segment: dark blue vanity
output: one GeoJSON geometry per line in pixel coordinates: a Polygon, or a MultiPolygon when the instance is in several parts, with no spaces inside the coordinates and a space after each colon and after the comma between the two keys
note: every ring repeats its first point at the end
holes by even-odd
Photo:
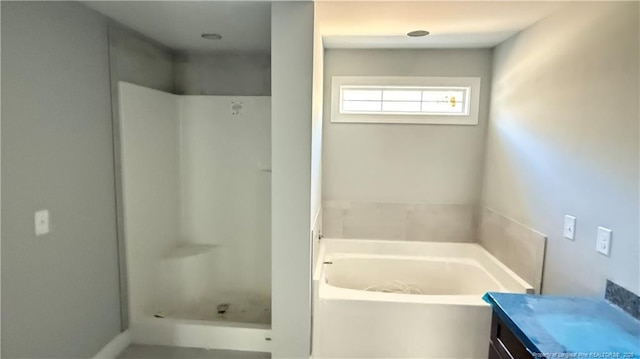
{"type": "Polygon", "coordinates": [[[489,292],[483,297],[493,308],[493,313],[489,354],[489,359],[558,358],[640,358],[640,321],[624,310],[604,299],[580,297],[548,296],[489,292]]]}

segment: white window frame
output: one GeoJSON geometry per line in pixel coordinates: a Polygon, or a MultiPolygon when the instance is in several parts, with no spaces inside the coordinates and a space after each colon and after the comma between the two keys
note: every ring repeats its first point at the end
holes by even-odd
{"type": "Polygon", "coordinates": [[[331,123],[371,123],[394,124],[428,124],[451,125],[478,125],[480,91],[481,81],[480,77],[397,77],[375,76],[332,76],[331,110],[331,123]],[[451,114],[435,114],[411,112],[407,113],[341,113],[342,100],[341,95],[343,86],[388,87],[457,87],[470,88],[470,93],[467,111],[467,115],[451,114]]]}

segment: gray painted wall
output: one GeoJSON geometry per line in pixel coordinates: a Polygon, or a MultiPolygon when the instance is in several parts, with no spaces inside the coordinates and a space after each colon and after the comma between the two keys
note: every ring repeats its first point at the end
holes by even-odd
{"type": "Polygon", "coordinates": [[[272,7],[272,114],[272,276],[272,310],[273,358],[306,358],[310,356],[311,322],[311,226],[310,222],[311,200],[311,172],[312,104],[314,6],[313,2],[273,2],[272,7]]]}
{"type": "Polygon", "coordinates": [[[106,19],[76,3],[62,2],[2,2],[2,149],[2,294],[2,357],[49,357],[79,358],[93,356],[120,331],[120,326],[112,136],[106,19]],[[48,208],[51,218],[51,234],[34,237],[34,211],[48,208]]]}
{"type": "Polygon", "coordinates": [[[271,96],[271,59],[270,54],[255,53],[251,54],[234,54],[212,53],[207,54],[191,53],[179,53],[175,58],[175,79],[176,93],[186,95],[226,95],[249,96],[271,96]]]}
{"type": "Polygon", "coordinates": [[[5,129],[2,135],[2,191],[11,194],[3,198],[2,222],[22,224],[2,228],[3,246],[3,310],[10,315],[2,316],[3,324],[3,356],[87,357],[93,354],[128,325],[126,275],[125,261],[117,261],[125,255],[121,228],[116,242],[116,219],[123,218],[119,203],[114,203],[120,194],[119,131],[117,81],[124,81],[172,93],[255,95],[270,95],[270,56],[266,54],[208,54],[176,56],[174,51],[121,26],[78,4],[67,3],[19,3],[2,2],[3,48],[8,55],[2,59],[4,102],[3,113],[5,129]],[[52,233],[44,238],[33,236],[33,211],[44,208],[50,209],[52,218],[52,233]],[[33,254],[34,262],[24,259],[33,254]],[[51,253],[60,255],[40,258],[51,253]],[[79,140],[77,130],[84,135],[79,140]],[[106,103],[108,108],[97,108],[106,103]],[[47,321],[41,326],[38,320],[47,321]]]}
{"type": "Polygon", "coordinates": [[[323,200],[329,200],[373,202],[455,204],[476,204],[480,199],[486,128],[488,119],[492,53],[491,49],[427,50],[331,50],[325,52],[323,151],[323,200]],[[479,124],[475,126],[433,125],[331,123],[331,76],[481,76],[479,124]]]}
{"type": "Polygon", "coordinates": [[[167,92],[175,92],[174,79],[174,51],[116,23],[109,24],[109,47],[112,78],[123,81],[167,92]]]}
{"type": "MultiPolygon", "coordinates": [[[[109,26],[109,53],[111,92],[111,101],[113,124],[113,130],[115,191],[117,210],[117,220],[118,224],[124,223],[124,212],[122,200],[122,186],[120,148],[121,140],[120,131],[118,82],[123,81],[159,90],[173,93],[175,89],[174,84],[174,55],[173,51],[118,24],[111,22],[109,26]]],[[[127,276],[124,228],[121,224],[117,226],[118,240],[121,310],[121,330],[127,329],[129,321],[127,276]]]]}
{"type": "Polygon", "coordinates": [[[314,12],[314,33],[313,56],[313,77],[312,110],[311,157],[311,219],[312,231],[311,235],[312,239],[312,270],[314,270],[318,253],[320,238],[322,230],[322,147],[323,125],[324,59],[324,47],[321,33],[319,29],[320,23],[316,17],[318,14],[314,12]]]}
{"type": "Polygon", "coordinates": [[[634,2],[572,4],[498,46],[494,52],[493,87],[488,136],[483,204],[548,236],[542,291],[546,294],[573,294],[602,295],[607,277],[636,293],[640,292],[639,259],[639,142],[639,4],[634,2]],[[610,258],[595,252],[597,226],[604,226],[614,230],[610,258]],[[576,238],[573,242],[563,238],[563,218],[566,213],[577,217],[576,238]]]}

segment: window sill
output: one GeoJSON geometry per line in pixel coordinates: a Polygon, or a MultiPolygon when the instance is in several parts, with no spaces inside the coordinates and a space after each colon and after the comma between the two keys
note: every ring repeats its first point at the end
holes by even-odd
{"type": "Polygon", "coordinates": [[[425,116],[415,115],[411,116],[401,115],[340,115],[331,117],[331,123],[373,124],[394,124],[398,125],[407,124],[421,124],[444,125],[464,125],[471,126],[478,125],[478,119],[467,116],[425,116]]]}

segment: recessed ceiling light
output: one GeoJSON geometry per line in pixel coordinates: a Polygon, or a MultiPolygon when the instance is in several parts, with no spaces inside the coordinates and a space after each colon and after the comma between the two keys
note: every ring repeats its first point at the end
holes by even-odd
{"type": "Polygon", "coordinates": [[[421,37],[429,35],[429,31],[423,30],[415,30],[408,33],[407,32],[407,36],[412,37],[421,37]]]}
{"type": "Polygon", "coordinates": [[[202,38],[210,40],[218,40],[222,39],[222,36],[220,34],[212,33],[203,33],[201,36],[202,38]]]}

